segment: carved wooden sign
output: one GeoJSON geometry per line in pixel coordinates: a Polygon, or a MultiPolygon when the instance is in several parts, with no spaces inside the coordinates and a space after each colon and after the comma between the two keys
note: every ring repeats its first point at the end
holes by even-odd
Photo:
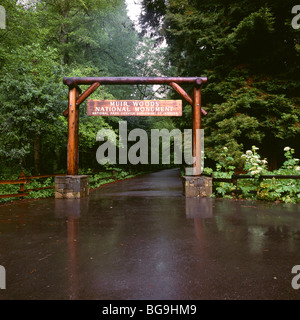
{"type": "Polygon", "coordinates": [[[90,116],[182,116],[182,100],[87,100],[87,115],[90,116]]]}

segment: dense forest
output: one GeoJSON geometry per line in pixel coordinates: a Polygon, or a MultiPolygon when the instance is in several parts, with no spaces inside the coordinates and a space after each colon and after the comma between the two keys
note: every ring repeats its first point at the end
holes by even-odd
{"type": "MultiPolygon", "coordinates": [[[[67,118],[62,115],[67,106],[68,89],[62,82],[64,76],[150,76],[162,71],[164,67],[162,60],[158,59],[158,49],[154,47],[154,40],[138,34],[127,14],[125,0],[61,0],[21,1],[7,0],[0,3],[6,9],[6,29],[0,29],[0,151],[1,173],[7,175],[24,170],[29,174],[48,173],[66,171],[67,131],[67,118]]],[[[86,117],[86,105],[83,104],[80,110],[80,167],[91,168],[99,165],[96,161],[96,133],[102,128],[118,129],[118,117],[86,117]]],[[[154,95],[152,88],[122,86],[106,87],[102,86],[90,97],[102,99],[117,99],[134,97],[141,99],[154,95]]],[[[145,128],[150,127],[151,119],[138,119],[130,118],[128,122],[128,129],[139,126],[145,128]]]]}
{"type": "MultiPolygon", "coordinates": [[[[217,160],[220,149],[225,146],[237,161],[243,152],[255,145],[259,147],[262,155],[270,160],[271,169],[277,168],[282,162],[283,148],[288,145],[299,150],[300,136],[299,116],[300,70],[300,30],[292,27],[291,22],[294,16],[291,11],[296,1],[262,0],[245,1],[225,0],[169,0],[143,0],[143,13],[141,19],[144,31],[167,42],[168,46],[168,58],[174,68],[173,73],[179,76],[204,75],[208,76],[208,84],[203,90],[203,104],[208,112],[207,116],[202,118],[206,137],[205,143],[206,155],[209,159],[217,160]]],[[[186,111],[187,118],[177,120],[177,126],[188,127],[190,111],[186,111]]]]}
{"type": "MultiPolygon", "coordinates": [[[[234,165],[240,168],[243,153],[254,145],[258,147],[262,157],[269,159],[269,169],[277,169],[284,161],[283,150],[287,145],[299,152],[300,112],[299,108],[300,76],[300,30],[292,27],[294,1],[264,0],[241,1],[227,0],[141,0],[142,8],[139,29],[135,28],[127,13],[125,0],[0,0],[6,11],[6,29],[0,29],[0,152],[1,174],[8,175],[21,169],[31,173],[43,173],[64,172],[66,168],[67,132],[67,119],[62,115],[67,106],[68,88],[61,82],[64,76],[207,76],[208,82],[202,87],[202,104],[208,113],[201,121],[205,132],[205,160],[208,165],[214,167],[219,158],[220,150],[226,147],[234,165]]],[[[98,130],[102,128],[111,128],[117,132],[119,117],[87,117],[85,103],[80,108],[80,168],[100,167],[96,160],[97,142],[95,138],[98,130]]],[[[101,86],[91,97],[103,99],[142,99],[155,97],[178,98],[170,89],[139,86],[101,86]]],[[[184,102],[183,117],[173,118],[128,117],[128,130],[138,127],[148,131],[152,128],[191,128],[191,107],[184,102]]]]}

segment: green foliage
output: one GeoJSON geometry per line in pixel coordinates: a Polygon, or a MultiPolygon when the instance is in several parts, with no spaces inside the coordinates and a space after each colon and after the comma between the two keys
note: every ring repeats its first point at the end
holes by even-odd
{"type": "MultiPolygon", "coordinates": [[[[299,123],[300,116],[299,99],[300,86],[299,75],[299,55],[300,33],[291,27],[291,8],[295,5],[292,0],[277,0],[270,2],[238,0],[223,1],[219,0],[210,1],[182,0],[178,1],[142,0],[144,11],[140,20],[145,27],[152,27],[153,34],[163,36],[168,44],[168,58],[172,68],[173,75],[182,76],[208,76],[208,84],[202,86],[202,104],[209,113],[201,119],[205,132],[205,145],[207,161],[216,164],[219,160],[218,150],[226,146],[234,159],[234,164],[238,167],[242,166],[241,157],[243,150],[255,145],[260,146],[264,157],[268,158],[272,170],[277,169],[284,160],[279,150],[287,144],[296,147],[299,139],[300,130],[299,123]]],[[[185,108],[183,119],[178,119],[178,125],[182,128],[191,127],[191,108],[185,108]]]]}
{"type": "MultiPolygon", "coordinates": [[[[265,156],[271,158],[272,163],[276,155],[272,146],[275,144],[282,147],[286,140],[294,144],[296,143],[296,138],[299,134],[299,109],[294,98],[290,98],[281,94],[273,93],[272,83],[276,84],[276,90],[278,90],[278,81],[271,81],[257,76],[244,79],[232,77],[226,88],[224,82],[214,88],[225,101],[221,103],[214,104],[211,108],[208,117],[203,119],[205,126],[205,133],[208,152],[208,157],[217,160],[217,150],[225,145],[229,148],[235,159],[237,166],[240,162],[240,158],[243,148],[255,144],[261,146],[264,151],[265,156]]],[[[284,80],[281,84],[285,84],[284,80]]]]}
{"type": "MultiPolygon", "coordinates": [[[[40,188],[49,187],[54,185],[54,178],[50,177],[49,178],[43,179],[33,179],[28,185],[27,183],[25,189],[31,189],[40,188]]],[[[49,197],[54,196],[54,189],[45,189],[43,190],[39,190],[30,192],[30,196],[29,198],[37,199],[40,198],[45,198],[49,197]]]]}
{"type": "MultiPolygon", "coordinates": [[[[120,180],[131,178],[146,172],[135,170],[125,170],[111,165],[107,165],[104,171],[93,173],[93,169],[81,169],[79,174],[89,174],[89,188],[94,189],[106,184],[114,182],[120,180]]],[[[37,178],[33,179],[28,183],[24,185],[24,192],[29,189],[47,188],[47,189],[38,190],[29,192],[30,195],[23,198],[28,199],[33,199],[53,197],[54,195],[54,188],[48,188],[47,187],[54,187],[54,177],[49,177],[47,178],[37,178]]],[[[18,194],[20,189],[20,185],[16,184],[0,184],[0,195],[14,194],[18,194]]],[[[23,199],[19,197],[13,197],[11,198],[6,198],[0,199],[0,203],[10,202],[16,200],[23,199]]],[[[9,172],[9,178],[15,180],[19,179],[17,175],[12,175],[9,172]]],[[[0,176],[0,180],[6,180],[8,176],[0,176]]]]}
{"type": "Polygon", "coordinates": [[[289,147],[285,147],[284,150],[285,151],[284,155],[286,160],[284,162],[281,168],[280,169],[276,171],[276,173],[281,174],[293,174],[297,171],[299,175],[300,173],[300,166],[299,159],[294,157],[295,151],[294,149],[289,147]]]}
{"type": "MultiPolygon", "coordinates": [[[[214,177],[217,178],[224,178],[229,179],[234,173],[235,167],[234,162],[234,158],[231,156],[227,147],[223,147],[222,150],[219,155],[219,160],[216,165],[216,170],[217,171],[213,172],[213,169],[207,168],[206,167],[204,173],[209,174],[213,173],[214,177]]],[[[232,184],[225,182],[218,182],[215,187],[215,191],[216,195],[221,196],[225,198],[232,198],[231,194],[234,190],[235,188],[232,184]]]]}
{"type": "MultiPolygon", "coordinates": [[[[28,183],[24,185],[24,192],[26,193],[27,188],[28,189],[33,189],[49,187],[54,185],[54,180],[53,176],[48,178],[37,179],[33,179],[28,183]]],[[[54,190],[53,188],[51,189],[46,189],[34,191],[30,191],[30,196],[24,197],[25,198],[37,199],[38,198],[45,198],[49,197],[54,196],[54,190]]],[[[20,190],[20,185],[8,184],[7,185],[1,184],[0,187],[0,195],[14,194],[18,194],[20,190]]],[[[9,202],[15,200],[22,199],[19,197],[15,197],[11,198],[6,198],[0,199],[0,203],[9,202]]],[[[16,177],[10,178],[13,179],[18,179],[18,177],[14,176],[16,177]]]]}
{"type": "Polygon", "coordinates": [[[259,148],[255,147],[257,146],[252,146],[252,150],[247,150],[245,154],[241,155],[243,156],[241,157],[245,159],[244,168],[244,170],[248,173],[253,176],[258,177],[263,174],[266,174],[267,170],[267,163],[268,163],[266,159],[261,160],[260,158],[261,158],[257,151],[259,148]]]}
{"type": "MultiPolygon", "coordinates": [[[[1,171],[8,167],[27,170],[31,173],[53,173],[66,169],[67,119],[61,115],[67,106],[68,88],[61,82],[64,76],[136,76],[144,68],[144,76],[150,69],[144,56],[151,43],[143,44],[126,13],[125,0],[74,0],[58,1],[54,0],[24,1],[5,0],[0,3],[5,7],[7,16],[7,28],[0,31],[0,155],[1,171]]],[[[86,103],[80,105],[80,127],[79,131],[80,165],[86,168],[94,166],[96,161],[96,134],[102,127],[117,130],[119,118],[109,117],[86,117],[86,103]]],[[[102,86],[89,98],[100,99],[118,99],[133,97],[137,94],[136,88],[125,86],[102,86]]],[[[157,63],[156,53],[152,52],[147,56],[157,63]]],[[[82,85],[82,90],[88,88],[82,85]]],[[[147,94],[152,94],[149,88],[147,94]]]]}
{"type": "MultiPolygon", "coordinates": [[[[254,178],[250,179],[242,179],[238,180],[238,189],[242,193],[238,193],[235,185],[225,182],[216,182],[214,196],[218,196],[226,198],[231,198],[236,197],[249,199],[273,201],[281,201],[287,203],[296,203],[300,202],[300,179],[284,179],[278,178],[266,179],[261,176],[264,175],[299,175],[300,172],[299,159],[293,156],[295,150],[289,147],[284,147],[285,155],[285,160],[283,164],[278,170],[270,171],[267,168],[267,160],[260,157],[257,147],[252,146],[252,150],[248,150],[242,156],[244,163],[244,169],[246,174],[250,174],[254,178]]],[[[220,153],[223,158],[217,165],[217,171],[213,173],[215,178],[231,178],[233,173],[230,169],[234,169],[230,165],[232,161],[231,157],[226,157],[226,153],[220,153]]]]}
{"type": "Polygon", "coordinates": [[[100,187],[102,185],[113,182],[117,180],[122,180],[122,179],[134,177],[138,173],[133,174],[124,170],[115,167],[111,167],[109,171],[96,173],[92,175],[90,175],[89,181],[89,185],[91,189],[100,187]]]}
{"type": "Polygon", "coordinates": [[[0,83],[0,103],[1,107],[0,120],[0,138],[1,144],[0,151],[0,155],[11,161],[23,163],[25,158],[32,150],[32,146],[37,139],[40,141],[49,134],[53,126],[57,129],[60,127],[55,123],[61,121],[57,118],[63,109],[62,95],[65,93],[59,80],[61,79],[61,69],[57,61],[57,55],[54,49],[49,48],[45,51],[37,43],[16,48],[15,50],[10,52],[10,56],[2,70],[5,76],[0,83]],[[51,93],[56,92],[55,98],[51,93]],[[20,78],[20,74],[25,75],[20,78]]]}
{"type": "Polygon", "coordinates": [[[219,155],[219,161],[216,166],[217,172],[219,172],[223,171],[228,174],[233,174],[235,169],[234,162],[234,158],[230,155],[229,154],[228,149],[227,147],[223,147],[223,149],[221,153],[219,155]]]}

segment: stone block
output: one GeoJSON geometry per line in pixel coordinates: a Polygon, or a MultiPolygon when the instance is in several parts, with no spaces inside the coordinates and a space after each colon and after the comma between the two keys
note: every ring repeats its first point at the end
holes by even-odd
{"type": "Polygon", "coordinates": [[[85,197],[89,195],[89,179],[87,175],[77,175],[71,176],[67,175],[69,176],[59,176],[55,177],[55,198],[61,199],[62,198],[70,199],[77,198],[81,198],[85,197]]]}
{"type": "Polygon", "coordinates": [[[184,176],[182,177],[183,183],[183,192],[186,198],[187,197],[210,197],[212,193],[212,179],[211,177],[199,176],[184,176]]]}

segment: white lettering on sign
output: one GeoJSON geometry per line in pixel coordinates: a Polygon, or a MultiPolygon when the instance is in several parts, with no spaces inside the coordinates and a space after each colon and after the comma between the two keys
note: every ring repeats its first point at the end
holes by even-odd
{"type": "Polygon", "coordinates": [[[182,116],[182,100],[87,100],[87,115],[92,116],[182,116]]]}

